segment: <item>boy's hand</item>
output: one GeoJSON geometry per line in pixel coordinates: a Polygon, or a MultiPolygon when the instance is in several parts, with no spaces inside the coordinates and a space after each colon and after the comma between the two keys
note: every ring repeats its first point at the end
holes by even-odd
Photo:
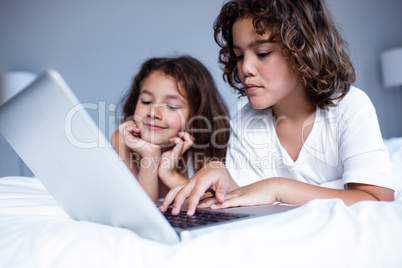
{"type": "Polygon", "coordinates": [[[214,197],[208,198],[201,201],[198,208],[206,208],[219,209],[231,207],[271,204],[275,203],[277,200],[274,193],[275,185],[275,179],[265,179],[236,189],[226,195],[226,199],[222,202],[220,202],[214,197]]]}
{"type": "Polygon", "coordinates": [[[165,212],[169,206],[174,201],[172,212],[173,215],[177,215],[187,198],[189,199],[187,210],[187,215],[193,215],[198,204],[201,198],[207,191],[211,191],[215,193],[216,200],[219,202],[225,202],[225,197],[227,192],[238,188],[237,184],[234,182],[224,164],[216,160],[215,162],[211,162],[206,165],[191,178],[188,183],[171,189],[160,207],[161,212],[165,212]]]}

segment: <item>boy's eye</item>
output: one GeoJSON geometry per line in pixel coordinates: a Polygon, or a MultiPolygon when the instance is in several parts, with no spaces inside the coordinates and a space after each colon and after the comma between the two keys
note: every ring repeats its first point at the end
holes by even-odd
{"type": "Polygon", "coordinates": [[[235,55],[235,59],[238,61],[242,60],[244,57],[243,55],[235,55]]]}
{"type": "Polygon", "coordinates": [[[271,52],[264,52],[262,53],[257,53],[257,56],[260,57],[264,57],[268,56],[271,52]]]}

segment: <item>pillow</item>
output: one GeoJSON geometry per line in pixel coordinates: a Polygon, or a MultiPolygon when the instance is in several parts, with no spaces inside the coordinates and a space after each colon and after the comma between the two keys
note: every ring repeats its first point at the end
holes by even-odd
{"type": "Polygon", "coordinates": [[[396,181],[397,185],[396,191],[395,194],[395,199],[398,200],[402,200],[402,137],[394,137],[396,138],[386,139],[385,138],[384,142],[388,149],[392,163],[393,163],[393,175],[396,181]]]}

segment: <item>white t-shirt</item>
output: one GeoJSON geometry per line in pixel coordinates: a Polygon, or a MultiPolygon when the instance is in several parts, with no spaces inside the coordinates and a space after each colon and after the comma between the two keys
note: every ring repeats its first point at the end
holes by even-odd
{"type": "Polygon", "coordinates": [[[329,107],[328,111],[317,108],[313,127],[295,162],[281,145],[276,133],[272,117],[272,108],[257,110],[246,104],[231,122],[232,130],[228,148],[226,163],[228,169],[239,186],[243,186],[269,177],[284,177],[315,185],[322,185],[341,180],[343,184],[350,183],[360,183],[380,186],[395,190],[395,182],[392,176],[392,166],[387,149],[383,141],[374,107],[366,94],[359,89],[352,87],[336,107],[329,107]]]}

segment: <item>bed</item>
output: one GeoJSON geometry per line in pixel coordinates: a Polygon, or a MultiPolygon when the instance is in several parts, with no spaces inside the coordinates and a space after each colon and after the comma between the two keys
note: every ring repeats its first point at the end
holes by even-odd
{"type": "Polygon", "coordinates": [[[251,226],[218,231],[175,245],[167,245],[141,238],[129,230],[92,223],[71,220],[36,178],[26,177],[0,177],[0,267],[170,267],[402,267],[402,137],[386,140],[394,166],[394,173],[399,183],[395,202],[378,202],[364,201],[348,207],[339,200],[314,200],[303,206],[287,212],[268,216],[255,220],[251,226]]]}

